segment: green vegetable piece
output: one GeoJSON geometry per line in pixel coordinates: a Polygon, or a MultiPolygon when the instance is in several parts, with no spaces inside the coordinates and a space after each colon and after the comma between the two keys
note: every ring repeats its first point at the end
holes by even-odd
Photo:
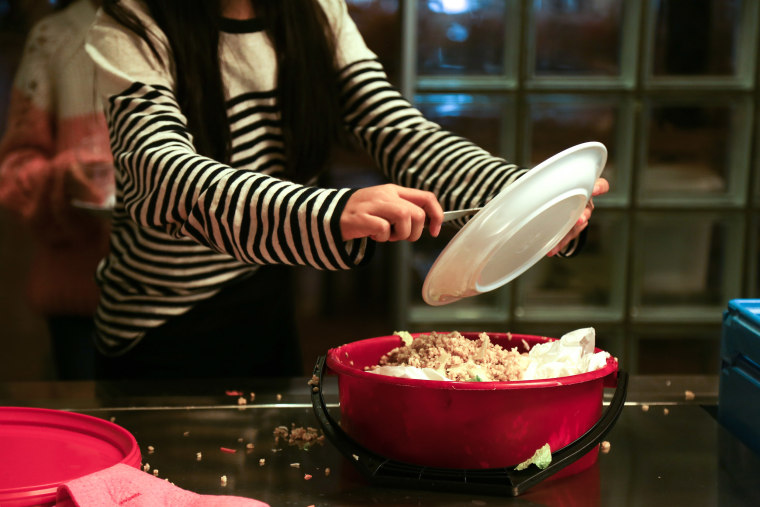
{"type": "Polygon", "coordinates": [[[532,457],[516,466],[516,470],[523,470],[532,464],[536,465],[539,469],[544,469],[552,462],[552,457],[549,443],[536,450],[532,457]]]}

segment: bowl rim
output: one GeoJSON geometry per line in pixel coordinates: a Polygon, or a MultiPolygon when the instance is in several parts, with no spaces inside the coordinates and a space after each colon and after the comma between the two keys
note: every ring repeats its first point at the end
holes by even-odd
{"type": "MultiPolygon", "coordinates": [[[[422,388],[466,391],[528,389],[556,387],[565,386],[603,379],[617,373],[618,361],[611,353],[604,367],[590,372],[567,376],[546,379],[528,380],[480,382],[456,381],[444,381],[396,377],[368,372],[345,361],[345,348],[386,341],[390,344],[389,351],[402,343],[399,335],[386,335],[350,342],[328,350],[326,361],[327,368],[339,376],[339,380],[342,375],[385,384],[422,388]],[[394,339],[398,340],[398,345],[392,345],[394,339]]],[[[552,337],[504,332],[481,331],[482,332],[459,332],[468,339],[475,339],[483,332],[487,333],[489,337],[506,338],[511,340],[526,341],[529,345],[559,340],[552,337]]],[[[434,331],[411,333],[413,337],[429,334],[434,331]]],[[[605,351],[595,346],[595,353],[605,351]]],[[[454,331],[435,331],[441,333],[454,331]]]]}

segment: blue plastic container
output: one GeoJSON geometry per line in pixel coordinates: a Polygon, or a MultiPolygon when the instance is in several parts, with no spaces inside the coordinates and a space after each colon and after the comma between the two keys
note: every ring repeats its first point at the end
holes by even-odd
{"type": "Polygon", "coordinates": [[[760,299],[734,299],[729,302],[728,309],[724,311],[721,346],[721,368],[719,390],[718,415],[719,422],[733,433],[755,452],[760,453],[760,299]]]}

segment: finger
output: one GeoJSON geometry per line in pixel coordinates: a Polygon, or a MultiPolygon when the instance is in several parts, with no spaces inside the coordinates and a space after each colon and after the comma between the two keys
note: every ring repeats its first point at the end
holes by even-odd
{"type": "Polygon", "coordinates": [[[375,229],[376,232],[372,233],[366,234],[369,238],[377,242],[389,242],[392,232],[392,227],[390,223],[382,219],[378,219],[377,227],[375,229]]]}
{"type": "Polygon", "coordinates": [[[428,220],[429,231],[433,237],[437,237],[440,231],[443,221],[443,210],[435,195],[431,192],[400,187],[397,194],[404,199],[409,201],[423,209],[428,220]]]}
{"type": "Polygon", "coordinates": [[[437,237],[440,233],[442,227],[443,221],[443,212],[441,211],[440,215],[436,214],[430,215],[429,213],[428,229],[432,237],[437,237]]]}
{"type": "Polygon", "coordinates": [[[414,203],[401,198],[397,205],[389,206],[383,210],[382,216],[392,224],[393,228],[390,239],[390,241],[400,241],[405,240],[416,241],[420,236],[425,223],[426,212],[414,203]]]}
{"type": "Polygon", "coordinates": [[[409,236],[406,240],[414,242],[420,239],[424,230],[425,225],[426,221],[426,214],[423,209],[418,208],[416,212],[412,214],[411,229],[409,236]]]}
{"type": "Polygon", "coordinates": [[[592,196],[600,195],[608,192],[610,188],[609,182],[604,178],[598,178],[595,183],[592,192],[592,196]]]}
{"type": "Polygon", "coordinates": [[[546,255],[550,257],[555,255],[563,249],[575,238],[588,226],[588,220],[583,220],[582,216],[578,221],[556,246],[550,250],[546,255]]]}
{"type": "Polygon", "coordinates": [[[577,220],[575,225],[580,225],[584,223],[589,221],[593,210],[587,207],[582,211],[582,213],[577,220]]]}
{"type": "Polygon", "coordinates": [[[347,241],[359,238],[368,237],[381,242],[387,241],[390,234],[391,227],[389,222],[382,218],[369,214],[365,214],[346,220],[346,223],[341,225],[342,235],[342,240],[347,241]]]}
{"type": "Polygon", "coordinates": [[[403,216],[393,222],[391,226],[391,232],[390,236],[389,241],[398,241],[407,239],[409,237],[411,230],[411,220],[409,216],[403,216]]]}

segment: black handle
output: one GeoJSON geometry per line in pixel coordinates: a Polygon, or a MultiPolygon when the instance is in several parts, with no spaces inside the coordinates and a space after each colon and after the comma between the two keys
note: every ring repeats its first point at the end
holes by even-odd
{"type": "Polygon", "coordinates": [[[312,390],[312,403],[315,415],[325,435],[345,457],[351,461],[364,476],[374,483],[431,489],[443,489],[465,491],[490,492],[517,496],[536,484],[576,461],[593,449],[613,427],[624,407],[627,393],[628,373],[622,370],[617,371],[617,386],[611,402],[598,422],[579,438],[566,446],[552,453],[552,461],[544,470],[533,466],[520,471],[512,467],[481,469],[455,469],[423,466],[405,463],[383,457],[363,447],[346,434],[329,414],[321,389],[325,368],[326,356],[320,356],[317,360],[313,373],[319,380],[318,388],[312,390]]]}

